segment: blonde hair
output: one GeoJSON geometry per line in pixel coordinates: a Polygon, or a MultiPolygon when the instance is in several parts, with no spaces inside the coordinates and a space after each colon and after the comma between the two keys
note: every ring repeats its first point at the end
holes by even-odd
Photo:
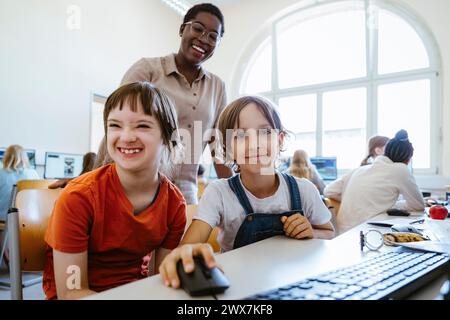
{"type": "Polygon", "coordinates": [[[305,150],[296,150],[292,158],[290,167],[289,168],[289,172],[294,176],[301,178],[305,178],[309,180],[312,178],[313,174],[312,164],[305,150]]]}
{"type": "Polygon", "coordinates": [[[20,145],[10,145],[6,150],[4,156],[3,162],[3,166],[5,170],[13,171],[17,171],[24,168],[29,168],[30,166],[28,156],[24,150],[20,145]]]}

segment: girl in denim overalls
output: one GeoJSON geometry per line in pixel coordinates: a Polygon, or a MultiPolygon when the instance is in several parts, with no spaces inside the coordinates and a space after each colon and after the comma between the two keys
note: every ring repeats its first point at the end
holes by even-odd
{"type": "Polygon", "coordinates": [[[182,240],[182,245],[170,253],[160,266],[160,271],[166,285],[179,286],[175,263],[182,258],[185,272],[193,271],[193,255],[203,255],[209,268],[215,266],[215,260],[210,246],[206,243],[213,228],[218,226],[220,230],[218,238],[222,252],[236,248],[276,235],[284,234],[294,239],[329,238],[334,237],[334,228],[330,221],[331,214],[324,204],[315,186],[306,179],[300,179],[277,172],[275,168],[276,159],[283,145],[286,131],[282,125],[278,114],[273,104],[265,98],[253,96],[246,96],[236,100],[226,107],[220,116],[218,125],[221,145],[216,151],[222,151],[226,162],[232,165],[237,173],[233,178],[214,181],[208,185],[201,198],[198,211],[182,240]]]}

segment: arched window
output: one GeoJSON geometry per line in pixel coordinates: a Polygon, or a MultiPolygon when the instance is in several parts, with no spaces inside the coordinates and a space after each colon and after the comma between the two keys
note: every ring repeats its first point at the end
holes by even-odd
{"type": "Polygon", "coordinates": [[[439,125],[431,125],[439,122],[439,101],[438,84],[440,65],[438,52],[434,39],[417,17],[401,6],[392,4],[388,1],[353,0],[349,1],[323,1],[296,10],[274,21],[264,36],[260,34],[257,49],[242,58],[248,60],[242,74],[235,73],[242,80],[239,87],[239,94],[260,94],[268,97],[278,104],[282,119],[286,126],[294,135],[289,142],[286,153],[291,155],[295,149],[303,148],[312,156],[337,156],[339,170],[356,168],[365,155],[367,138],[375,134],[391,137],[400,129],[407,129],[415,149],[412,165],[416,173],[437,173],[439,152],[439,125]]]}

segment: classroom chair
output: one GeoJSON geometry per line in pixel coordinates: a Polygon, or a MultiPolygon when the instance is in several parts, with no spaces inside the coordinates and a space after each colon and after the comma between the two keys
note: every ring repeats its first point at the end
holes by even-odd
{"type": "Polygon", "coordinates": [[[340,207],[340,202],[334,199],[324,197],[324,202],[327,207],[328,208],[332,215],[331,222],[335,228],[336,236],[339,235],[339,231],[337,217],[339,213],[340,207]]]}
{"type": "Polygon", "coordinates": [[[200,199],[203,193],[206,186],[206,180],[203,178],[199,178],[198,181],[198,199],[200,199]]]}
{"type": "MultiPolygon", "coordinates": [[[[17,192],[28,189],[48,189],[49,185],[57,181],[58,180],[52,179],[32,179],[28,180],[21,180],[16,183],[13,187],[11,193],[8,208],[14,206],[14,202],[16,197],[17,192]]],[[[0,265],[1,267],[4,258],[4,254],[6,247],[7,240],[8,234],[7,229],[7,225],[6,221],[0,221],[0,231],[2,231],[1,235],[0,246],[0,265]]],[[[34,284],[38,279],[31,279],[23,283],[26,286],[34,284]]],[[[5,286],[10,286],[10,282],[0,282],[0,285],[5,286]]]]}
{"type": "Polygon", "coordinates": [[[53,183],[57,181],[58,180],[50,179],[38,179],[36,180],[21,180],[17,182],[17,192],[20,192],[21,190],[30,189],[48,189],[48,186],[53,183]]]}
{"type": "MultiPolygon", "coordinates": [[[[214,227],[212,231],[209,238],[208,237],[208,242],[211,246],[212,247],[214,252],[220,252],[220,246],[217,240],[218,233],[219,231],[218,227],[214,227]]],[[[198,209],[198,205],[194,204],[190,204],[192,205],[187,205],[187,209],[186,210],[187,214],[186,218],[186,222],[185,233],[192,221],[193,216],[194,216],[198,209]]]]}
{"type": "Polygon", "coordinates": [[[338,201],[334,199],[330,198],[324,198],[324,201],[328,209],[336,216],[339,214],[340,204],[342,204],[338,201]]]}
{"type": "Polygon", "coordinates": [[[8,233],[10,252],[10,266],[11,300],[20,300],[23,298],[22,287],[22,271],[28,271],[39,272],[43,271],[46,257],[46,245],[44,238],[48,223],[50,217],[56,200],[59,196],[63,189],[26,189],[18,192],[15,200],[16,208],[11,210],[8,214],[8,233]]]}

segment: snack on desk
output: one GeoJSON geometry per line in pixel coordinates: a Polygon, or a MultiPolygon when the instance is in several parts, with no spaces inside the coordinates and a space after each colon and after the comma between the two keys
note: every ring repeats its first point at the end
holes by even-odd
{"type": "Polygon", "coordinates": [[[429,240],[429,239],[425,237],[415,233],[405,232],[388,232],[390,233],[385,233],[383,236],[384,242],[386,245],[395,246],[397,242],[398,243],[414,242],[421,241],[429,240]]]}

